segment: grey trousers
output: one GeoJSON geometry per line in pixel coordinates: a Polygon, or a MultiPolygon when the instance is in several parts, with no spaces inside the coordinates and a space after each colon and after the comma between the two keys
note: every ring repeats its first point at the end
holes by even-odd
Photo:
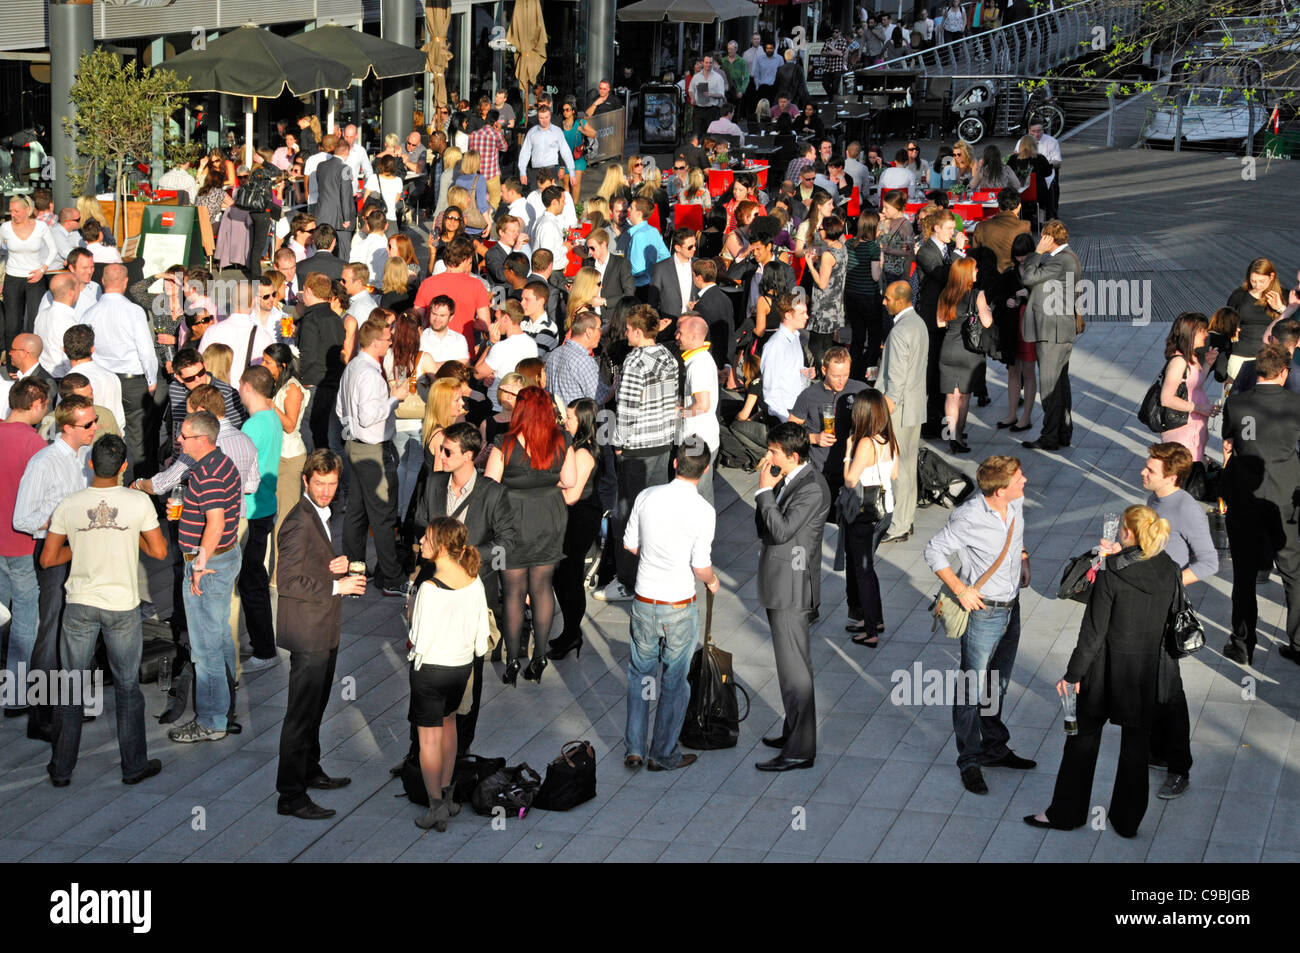
{"type": "Polygon", "coordinates": [[[766,609],[770,627],[778,679],[785,715],[782,733],[786,740],[780,755],[787,758],[812,759],[816,756],[816,722],[813,671],[810,649],[810,609],[766,609]]]}
{"type": "MultiPolygon", "coordinates": [[[[55,673],[59,668],[59,639],[65,602],[65,584],[69,575],[70,565],[65,563],[59,566],[37,569],[39,616],[36,639],[31,655],[29,671],[43,670],[48,673],[55,673]]],[[[30,705],[28,724],[29,731],[44,730],[52,725],[54,710],[52,705],[30,705]]],[[[33,558],[39,568],[39,561],[45,542],[43,538],[36,540],[33,558]]]]}
{"type": "Polygon", "coordinates": [[[1072,438],[1072,398],[1069,377],[1069,364],[1073,343],[1040,342],[1036,342],[1037,357],[1039,368],[1039,387],[1043,408],[1043,420],[1040,438],[1046,445],[1060,445],[1069,443],[1072,438]]]}
{"type": "Polygon", "coordinates": [[[917,503],[917,463],[921,425],[902,427],[896,425],[894,429],[899,449],[899,475],[894,485],[894,507],[888,535],[901,535],[912,528],[917,503]]]}

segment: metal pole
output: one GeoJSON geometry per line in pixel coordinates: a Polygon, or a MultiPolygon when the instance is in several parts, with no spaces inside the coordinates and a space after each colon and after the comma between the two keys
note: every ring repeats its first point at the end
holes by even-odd
{"type": "Polygon", "coordinates": [[[1182,127],[1183,115],[1183,102],[1184,90],[1179,89],[1176,102],[1176,113],[1173,152],[1181,152],[1182,127]]]}
{"type": "MultiPolygon", "coordinates": [[[[384,96],[382,110],[382,136],[393,134],[403,138],[410,130],[414,108],[413,85],[410,76],[384,81],[384,96]]],[[[381,0],[381,31],[383,38],[407,47],[415,48],[415,13],[414,0],[381,0]]]]}
{"type": "Polygon", "coordinates": [[[244,136],[245,140],[244,159],[245,166],[251,171],[253,167],[253,162],[252,158],[253,150],[254,100],[252,97],[244,97],[244,136]]]}
{"type": "MultiPolygon", "coordinates": [[[[613,42],[615,30],[616,0],[590,0],[587,10],[587,55],[586,86],[593,89],[602,79],[613,80],[614,50],[613,42]]],[[[580,105],[586,101],[580,97],[580,105]]],[[[653,71],[650,78],[655,79],[653,71]]]]}
{"type": "MultiPolygon", "coordinates": [[[[75,121],[75,108],[71,102],[70,91],[75,80],[78,63],[82,53],[90,51],[94,46],[92,0],[50,0],[48,8],[51,63],[51,93],[52,113],[49,124],[54,164],[53,196],[56,210],[70,205],[76,197],[69,173],[76,163],[76,142],[64,128],[64,116],[75,121]]],[[[94,192],[93,179],[88,184],[87,191],[94,192]]]]}
{"type": "Polygon", "coordinates": [[[1107,122],[1106,144],[1107,148],[1115,148],[1115,110],[1116,110],[1114,93],[1114,89],[1108,89],[1107,94],[1108,107],[1107,122]]]}

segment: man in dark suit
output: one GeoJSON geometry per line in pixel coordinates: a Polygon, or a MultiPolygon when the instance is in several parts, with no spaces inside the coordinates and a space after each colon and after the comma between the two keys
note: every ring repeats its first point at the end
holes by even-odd
{"type": "Polygon", "coordinates": [[[692,310],[708,323],[710,354],[719,369],[733,362],[736,348],[735,309],[731,298],[716,284],[717,274],[717,263],[711,259],[697,259],[692,264],[695,303],[692,310]]]}
{"type": "Polygon", "coordinates": [[[694,290],[692,263],[697,241],[693,231],[682,228],[675,231],[672,237],[672,254],[666,259],[655,264],[651,273],[651,286],[649,303],[659,311],[661,320],[666,319],[674,323],[685,310],[694,290]]]}
{"type": "Polygon", "coordinates": [[[318,224],[313,235],[312,245],[316,250],[312,256],[298,263],[296,267],[296,275],[299,287],[302,287],[307,276],[312,273],[325,274],[331,281],[342,279],[344,266],[348,263],[335,254],[337,243],[337,235],[334,228],[327,224],[318,224]]]}
{"type": "MultiPolygon", "coordinates": [[[[935,223],[931,238],[917,250],[916,261],[920,277],[919,294],[915,309],[926,323],[930,340],[927,369],[927,421],[921,432],[922,437],[930,438],[939,437],[943,427],[945,396],[939,387],[939,368],[942,340],[945,330],[937,325],[937,311],[939,299],[947,283],[951,265],[957,258],[957,251],[965,247],[965,235],[956,231],[955,220],[951,212],[943,210],[932,213],[935,223]]],[[[951,439],[960,439],[960,434],[953,433],[951,439]]]]}
{"type": "Polygon", "coordinates": [[[785,715],[781,736],[763,739],[764,744],[782,750],[774,759],[756,764],[758,770],[779,771],[813,767],[816,751],[816,720],[809,630],[819,607],[822,539],[831,496],[823,475],[808,463],[810,444],[807,431],[798,424],[778,423],[769,433],[767,455],[758,463],[759,488],[756,494],[756,523],[761,544],[757,583],[758,601],[767,611],[785,715]]]}
{"type": "MultiPolygon", "coordinates": [[[[322,150],[334,153],[318,165],[315,172],[317,201],[315,216],[318,224],[329,224],[340,236],[340,255],[346,261],[350,247],[350,239],[356,215],[356,187],[351,169],[345,159],[351,149],[345,140],[328,134],[322,140],[322,150]]],[[[323,247],[317,242],[317,249],[323,247]]]]}
{"type": "Polygon", "coordinates": [[[1039,371],[1039,386],[1043,408],[1043,421],[1039,439],[1023,443],[1026,448],[1053,451],[1070,445],[1072,437],[1072,400],[1069,376],[1069,363],[1077,326],[1076,292],[1080,284],[1081,268],[1078,259],[1068,247],[1068,233],[1063,223],[1055,219],[1045,224],[1036,252],[1027,257],[1021,267],[1022,284],[1030,290],[1023,321],[1023,339],[1035,342],[1039,371]]]}
{"type": "Polygon", "coordinates": [[[1030,233],[1030,224],[1020,218],[1021,197],[1018,191],[1010,186],[999,190],[998,199],[999,213],[978,223],[973,233],[972,246],[976,248],[988,247],[997,255],[997,268],[999,273],[1005,273],[1013,264],[1011,249],[1017,235],[1030,233]]]}
{"type": "MultiPolygon", "coordinates": [[[[489,608],[499,613],[498,569],[504,565],[503,557],[518,541],[519,533],[506,487],[477,473],[474,463],[483,446],[482,436],[477,428],[467,423],[456,423],[445,429],[442,445],[444,471],[430,473],[422,496],[418,499],[415,516],[417,532],[421,535],[434,518],[449,516],[465,523],[469,543],[479,550],[481,557],[479,576],[483,583],[489,608]]],[[[484,659],[480,656],[474,660],[471,712],[457,716],[458,747],[461,754],[467,753],[474,739],[482,689],[484,659]]]]}
{"type": "Polygon", "coordinates": [[[1283,580],[1287,613],[1286,629],[1289,644],[1278,648],[1281,656],[1300,663],[1300,547],[1295,530],[1288,525],[1300,479],[1300,461],[1295,453],[1300,434],[1300,397],[1283,387],[1289,373],[1290,356],[1282,345],[1269,344],[1259,352],[1255,365],[1259,381],[1248,393],[1233,392],[1223,407],[1223,436],[1229,456],[1224,473],[1228,533],[1233,566],[1231,639],[1222,653],[1233,661],[1250,663],[1255,646],[1258,615],[1256,588],[1258,571],[1275,565],[1283,580]]]}
{"type": "Polygon", "coordinates": [[[340,636],[342,596],[364,594],[365,575],[348,575],[348,557],[336,553],[329,526],[330,506],[337,491],[342,470],[342,460],[327,449],[317,449],[308,456],[303,469],[303,496],[282,522],[277,539],[278,595],[277,644],[290,652],[290,672],[285,716],[281,732],[276,786],[279,793],[278,813],[313,820],[327,819],[337,812],[315,804],[308,795],[308,789],[331,790],[348,785],[350,778],[330,778],[321,767],[319,730],[334,678],[340,636]]]}
{"type": "Polygon", "coordinates": [[[635,296],[635,287],[630,265],[625,256],[612,254],[608,232],[602,228],[596,228],[587,237],[588,258],[583,261],[583,267],[594,267],[602,276],[601,296],[605,302],[601,309],[604,325],[608,327],[608,316],[612,314],[621,300],[635,296]]]}
{"type": "Polygon", "coordinates": [[[313,447],[328,447],[329,424],[343,370],[342,351],[345,335],[344,323],[329,307],[330,283],[326,275],[313,273],[305,277],[301,299],[307,307],[299,321],[298,332],[300,381],[311,390],[306,417],[308,424],[304,437],[310,436],[313,447]]]}
{"type": "Polygon", "coordinates": [[[748,277],[744,286],[744,319],[736,329],[736,347],[746,347],[756,339],[760,350],[767,338],[771,336],[780,325],[781,317],[773,308],[776,298],[781,294],[792,291],[797,286],[793,268],[776,257],[772,243],[775,237],[774,219],[765,216],[755,220],[751,227],[752,257],[757,267],[748,277]],[[764,321],[761,332],[757,325],[760,318],[764,321]]]}

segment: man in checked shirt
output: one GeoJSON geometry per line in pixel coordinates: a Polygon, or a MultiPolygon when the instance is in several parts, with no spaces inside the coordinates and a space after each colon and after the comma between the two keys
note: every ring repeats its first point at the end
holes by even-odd
{"type": "MultiPolygon", "coordinates": [[[[659,316],[654,307],[642,304],[631,309],[625,320],[627,341],[631,349],[623,364],[616,386],[615,466],[618,497],[615,527],[611,528],[611,539],[621,539],[633,503],[642,489],[666,483],[671,479],[669,461],[678,425],[679,364],[670,351],[654,341],[659,325],[659,316]]],[[[616,555],[617,577],[592,595],[601,601],[630,601],[634,596],[638,557],[620,547],[616,555]]]]}
{"type": "Polygon", "coordinates": [[[485,124],[468,135],[468,151],[474,151],[479,154],[481,163],[480,173],[485,177],[488,201],[493,214],[489,216],[494,219],[501,198],[500,155],[508,149],[508,144],[502,129],[503,123],[496,109],[488,111],[485,124]]]}

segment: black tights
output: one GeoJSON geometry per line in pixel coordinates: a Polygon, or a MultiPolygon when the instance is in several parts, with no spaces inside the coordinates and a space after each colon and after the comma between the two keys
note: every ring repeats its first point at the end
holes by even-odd
{"type": "Polygon", "coordinates": [[[521,645],[526,596],[532,609],[533,640],[536,658],[544,658],[554,615],[553,576],[556,568],[554,564],[503,570],[504,583],[503,608],[505,625],[504,629],[507,651],[507,661],[514,661],[526,652],[527,645],[521,645]]]}

